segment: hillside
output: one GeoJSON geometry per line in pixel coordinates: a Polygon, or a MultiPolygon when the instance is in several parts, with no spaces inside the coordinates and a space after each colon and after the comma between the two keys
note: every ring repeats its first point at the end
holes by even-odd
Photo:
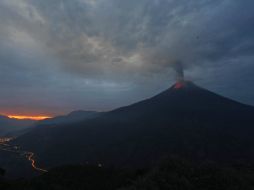
{"type": "Polygon", "coordinates": [[[0,137],[9,136],[13,136],[18,135],[25,132],[24,130],[26,130],[32,127],[35,122],[36,121],[30,120],[21,120],[10,118],[6,116],[0,116],[0,137]]]}
{"type": "Polygon", "coordinates": [[[100,190],[136,190],[147,189],[152,190],[156,189],[185,190],[237,190],[253,190],[254,186],[253,182],[254,178],[254,173],[253,166],[239,165],[221,165],[211,162],[205,162],[197,164],[177,158],[167,158],[167,159],[155,166],[155,167],[143,170],[125,170],[109,169],[95,166],[81,165],[70,165],[51,169],[49,172],[29,180],[19,179],[21,180],[1,180],[1,168],[0,171],[0,186],[1,190],[9,190],[24,189],[35,190],[39,189],[64,190],[75,190],[79,189],[100,190]]]}
{"type": "Polygon", "coordinates": [[[35,130],[24,135],[13,142],[20,145],[26,149],[34,151],[38,157],[39,162],[49,167],[71,163],[83,163],[100,164],[104,166],[127,167],[144,167],[155,163],[165,156],[174,154],[185,158],[197,160],[214,160],[222,162],[239,161],[252,161],[254,157],[254,142],[253,138],[254,132],[254,108],[223,97],[197,86],[191,82],[186,81],[177,83],[167,90],[151,98],[126,107],[123,107],[104,114],[96,118],[77,123],[54,128],[50,128],[35,130]]]}
{"type": "Polygon", "coordinates": [[[78,111],[74,111],[66,115],[61,116],[57,116],[55,117],[42,120],[36,123],[37,126],[50,126],[63,125],[78,122],[88,119],[92,119],[98,117],[98,116],[103,113],[92,111],[84,111],[80,110],[78,111]]]}

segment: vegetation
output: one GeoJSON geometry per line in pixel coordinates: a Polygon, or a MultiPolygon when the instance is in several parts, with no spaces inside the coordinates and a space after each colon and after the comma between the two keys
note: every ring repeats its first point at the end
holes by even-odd
{"type": "Polygon", "coordinates": [[[18,189],[31,190],[49,189],[56,190],[77,190],[81,189],[96,190],[167,190],[221,190],[250,190],[254,189],[254,167],[237,164],[228,166],[224,165],[219,165],[214,162],[205,162],[201,164],[194,163],[177,158],[169,158],[153,168],[145,170],[123,170],[107,169],[95,166],[68,166],[56,168],[41,176],[29,180],[1,181],[1,190],[14,190],[18,189]]]}
{"type": "Polygon", "coordinates": [[[177,159],[171,159],[159,166],[153,169],[143,176],[138,178],[130,187],[124,188],[120,190],[168,190],[217,190],[249,190],[254,189],[254,169],[250,167],[240,166],[241,165],[229,166],[220,166],[213,162],[209,162],[198,164],[189,163],[185,161],[177,159]]]}

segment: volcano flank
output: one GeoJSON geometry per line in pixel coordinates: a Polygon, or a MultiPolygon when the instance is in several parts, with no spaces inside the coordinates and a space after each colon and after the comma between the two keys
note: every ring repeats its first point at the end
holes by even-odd
{"type": "Polygon", "coordinates": [[[175,155],[196,160],[212,160],[220,162],[247,161],[253,162],[254,158],[254,108],[237,102],[221,96],[200,87],[189,81],[180,81],[165,91],[149,99],[102,114],[97,118],[66,125],[36,129],[18,138],[15,142],[23,147],[36,153],[40,159],[39,161],[48,167],[69,163],[87,163],[100,164],[104,166],[125,167],[144,167],[154,163],[166,156],[171,155],[175,155]]]}

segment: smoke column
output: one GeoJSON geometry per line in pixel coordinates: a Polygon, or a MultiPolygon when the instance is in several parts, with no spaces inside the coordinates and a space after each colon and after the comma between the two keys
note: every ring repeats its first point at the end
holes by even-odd
{"type": "Polygon", "coordinates": [[[184,71],[182,63],[183,62],[177,61],[173,64],[173,68],[176,72],[177,76],[176,77],[177,81],[184,81],[184,71]]]}

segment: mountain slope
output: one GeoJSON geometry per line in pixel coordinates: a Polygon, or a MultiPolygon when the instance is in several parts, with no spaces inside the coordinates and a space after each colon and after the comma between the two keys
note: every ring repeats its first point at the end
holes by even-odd
{"type": "Polygon", "coordinates": [[[23,131],[28,129],[32,127],[32,125],[36,122],[32,120],[23,120],[13,119],[6,116],[0,116],[0,137],[7,136],[14,136],[23,132],[23,131]]]}
{"type": "Polygon", "coordinates": [[[21,145],[29,150],[33,150],[38,156],[40,161],[49,167],[69,163],[75,163],[86,162],[96,164],[100,163],[107,166],[111,165],[122,167],[141,167],[155,162],[169,154],[176,154],[188,158],[199,160],[209,159],[219,161],[225,161],[242,160],[251,161],[254,157],[254,141],[252,138],[254,134],[254,108],[223,97],[201,88],[190,82],[182,82],[174,85],[169,89],[154,97],[126,107],[120,108],[104,114],[100,117],[75,124],[75,129],[70,125],[63,126],[59,128],[48,129],[42,133],[39,132],[29,133],[19,138],[14,142],[21,145]]]}
{"type": "Polygon", "coordinates": [[[93,111],[85,111],[79,110],[81,111],[74,111],[70,113],[67,115],[62,116],[58,116],[53,118],[46,119],[38,122],[36,125],[39,126],[51,125],[52,126],[59,125],[63,125],[76,122],[80,122],[80,121],[88,119],[92,119],[98,117],[101,113],[93,111]]]}

